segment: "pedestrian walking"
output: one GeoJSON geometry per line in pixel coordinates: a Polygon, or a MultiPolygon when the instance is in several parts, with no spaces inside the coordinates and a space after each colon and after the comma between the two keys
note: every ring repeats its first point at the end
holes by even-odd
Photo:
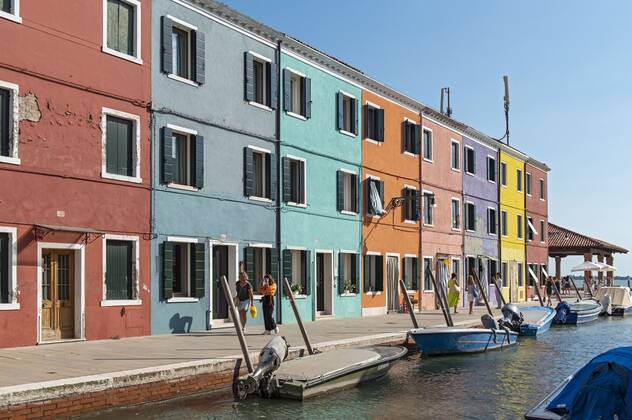
{"type": "Polygon", "coordinates": [[[246,272],[242,271],[239,275],[239,279],[236,285],[236,297],[240,318],[242,330],[245,334],[246,330],[245,328],[247,320],[247,313],[249,309],[254,303],[254,298],[251,284],[250,283],[246,272]]]}
{"type": "Polygon", "coordinates": [[[448,309],[454,306],[454,313],[457,314],[457,308],[460,298],[460,287],[459,287],[456,273],[452,273],[451,277],[448,282],[448,309]]]}
{"type": "Polygon", "coordinates": [[[553,286],[552,281],[550,277],[548,277],[546,281],[546,288],[547,302],[547,306],[552,306],[551,296],[553,292],[552,288],[553,286]]]}
{"type": "Polygon", "coordinates": [[[478,298],[479,294],[472,275],[468,275],[467,284],[467,295],[469,306],[469,314],[472,314],[474,303],[474,301],[478,298]]]}
{"type": "Polygon", "coordinates": [[[276,293],[277,286],[275,281],[271,275],[268,274],[264,276],[262,288],[260,290],[263,312],[265,330],[263,335],[278,334],[279,330],[274,318],[274,297],[276,293]]]}
{"type": "Polygon", "coordinates": [[[497,304],[497,309],[501,309],[502,301],[501,293],[502,293],[501,289],[503,282],[502,278],[500,274],[501,273],[496,273],[495,276],[495,285],[499,286],[494,288],[496,288],[497,304]]]}

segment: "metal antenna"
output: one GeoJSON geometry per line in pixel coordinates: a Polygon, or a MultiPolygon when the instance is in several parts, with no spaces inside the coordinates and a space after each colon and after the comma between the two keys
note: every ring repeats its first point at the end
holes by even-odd
{"type": "Polygon", "coordinates": [[[503,77],[505,93],[504,100],[505,117],[506,125],[506,130],[505,134],[507,145],[509,145],[509,133],[510,135],[509,126],[509,109],[510,105],[509,88],[509,82],[508,77],[509,76],[505,75],[503,77]]]}
{"type": "Polygon", "coordinates": [[[450,88],[448,87],[442,87],[441,90],[440,111],[440,113],[449,117],[451,117],[452,113],[451,104],[450,92],[450,88]],[[447,96],[447,108],[444,112],[444,96],[447,96]]]}

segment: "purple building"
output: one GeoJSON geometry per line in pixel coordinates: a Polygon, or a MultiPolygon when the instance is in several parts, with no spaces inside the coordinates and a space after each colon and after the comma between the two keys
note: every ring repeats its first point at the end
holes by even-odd
{"type": "MultiPolygon", "coordinates": [[[[464,137],[461,149],[463,156],[461,170],[463,174],[463,219],[465,272],[468,275],[473,269],[478,275],[482,284],[489,284],[489,280],[492,275],[500,271],[498,259],[500,230],[498,192],[499,179],[498,150],[493,143],[485,143],[464,137]]],[[[486,292],[492,302],[496,303],[496,293],[491,293],[488,285],[486,292]]]]}

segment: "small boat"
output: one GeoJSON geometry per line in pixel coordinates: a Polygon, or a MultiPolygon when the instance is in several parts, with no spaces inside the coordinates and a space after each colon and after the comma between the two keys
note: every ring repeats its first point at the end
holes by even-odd
{"type": "Polygon", "coordinates": [[[590,362],[564,381],[557,387],[541,402],[524,415],[529,420],[595,419],[599,418],[606,419],[627,419],[632,418],[632,367],[632,347],[620,347],[608,351],[594,358],[590,362]]]}
{"type": "Polygon", "coordinates": [[[520,336],[536,336],[544,333],[548,331],[552,322],[556,315],[556,309],[546,306],[532,306],[528,307],[519,308],[523,317],[523,322],[520,326],[520,336]]]}
{"type": "Polygon", "coordinates": [[[557,313],[553,321],[554,324],[561,324],[572,325],[590,322],[596,320],[602,311],[602,306],[600,302],[592,299],[586,299],[576,302],[569,302],[563,301],[559,303],[555,309],[557,313]]]}
{"type": "Polygon", "coordinates": [[[500,329],[472,328],[464,328],[444,327],[442,328],[416,329],[409,331],[409,335],[413,338],[416,344],[424,355],[430,356],[451,354],[484,352],[490,350],[500,349],[517,343],[518,333],[510,330],[500,329]]]}
{"type": "Polygon", "coordinates": [[[601,302],[604,307],[604,314],[615,316],[623,316],[626,314],[632,313],[632,295],[630,288],[621,286],[606,286],[599,288],[595,295],[595,299],[601,302]]]}

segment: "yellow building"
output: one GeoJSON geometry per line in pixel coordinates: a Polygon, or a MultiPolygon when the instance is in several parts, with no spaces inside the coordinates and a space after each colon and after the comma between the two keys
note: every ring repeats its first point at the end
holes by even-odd
{"type": "Polygon", "coordinates": [[[526,287],[525,241],[526,233],[525,200],[525,163],[527,156],[509,147],[502,147],[500,151],[500,212],[501,234],[500,249],[501,273],[503,281],[502,292],[506,300],[514,302],[521,302],[526,300],[526,287]]]}

